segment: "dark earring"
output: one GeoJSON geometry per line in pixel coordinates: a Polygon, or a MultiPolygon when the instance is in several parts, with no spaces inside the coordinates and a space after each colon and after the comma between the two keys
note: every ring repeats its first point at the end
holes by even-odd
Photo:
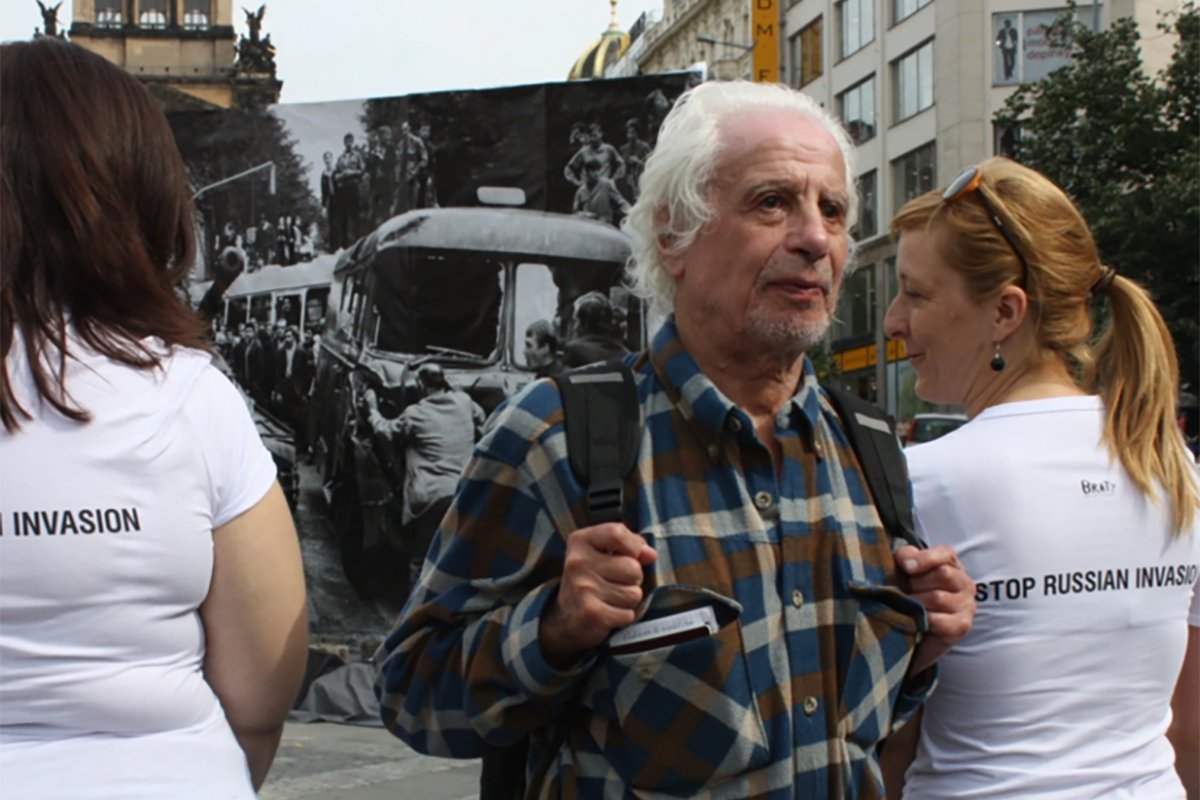
{"type": "Polygon", "coordinates": [[[1000,344],[998,341],[995,346],[995,353],[990,362],[990,366],[993,371],[1000,372],[1005,368],[1006,362],[1000,351],[1000,344]]]}

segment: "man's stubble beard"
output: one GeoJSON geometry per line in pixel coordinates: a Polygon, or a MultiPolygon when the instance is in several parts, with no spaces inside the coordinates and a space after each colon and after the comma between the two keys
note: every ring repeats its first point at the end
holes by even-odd
{"type": "Polygon", "coordinates": [[[827,288],[828,294],[824,295],[819,303],[812,303],[792,314],[772,315],[767,309],[767,287],[777,272],[769,267],[760,278],[755,290],[758,301],[750,308],[746,319],[745,334],[770,352],[776,352],[782,360],[789,362],[794,361],[823,341],[832,322],[838,287],[833,286],[832,270],[827,267],[814,267],[818,278],[827,288]],[[807,318],[818,307],[823,313],[819,319],[807,318]]]}
{"type": "Polygon", "coordinates": [[[764,313],[763,306],[759,305],[752,309],[747,318],[745,331],[746,335],[771,352],[776,352],[782,360],[792,362],[822,342],[832,321],[832,316],[823,305],[824,318],[814,320],[791,316],[773,318],[764,313]]]}

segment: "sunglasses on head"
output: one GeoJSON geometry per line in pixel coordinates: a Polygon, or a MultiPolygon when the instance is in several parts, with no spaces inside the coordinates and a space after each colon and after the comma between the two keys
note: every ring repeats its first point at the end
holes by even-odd
{"type": "Polygon", "coordinates": [[[942,196],[943,203],[950,205],[973,191],[995,226],[1018,258],[1027,274],[1029,270],[1028,264],[1012,233],[1008,230],[981,186],[983,171],[979,165],[974,165],[965,170],[949,184],[942,196]]]}

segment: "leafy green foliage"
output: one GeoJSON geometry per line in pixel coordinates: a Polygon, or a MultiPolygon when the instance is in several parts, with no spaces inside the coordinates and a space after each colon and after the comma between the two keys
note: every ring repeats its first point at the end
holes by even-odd
{"type": "Polygon", "coordinates": [[[1104,261],[1150,290],[1171,330],[1180,359],[1182,382],[1194,392],[1200,383],[1200,10],[1190,1],[1159,27],[1179,37],[1169,65],[1155,78],[1146,74],[1140,57],[1138,32],[1131,18],[1119,19],[1108,29],[1093,33],[1076,19],[1074,5],[1047,30],[1050,40],[1072,51],[1073,61],[1037,83],[1021,85],[995,117],[997,125],[1021,130],[1017,159],[1050,177],[1070,194],[1091,226],[1104,261]]]}

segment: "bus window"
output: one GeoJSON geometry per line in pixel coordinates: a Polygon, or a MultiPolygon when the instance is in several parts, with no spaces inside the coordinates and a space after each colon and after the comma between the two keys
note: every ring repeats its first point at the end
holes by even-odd
{"type": "Polygon", "coordinates": [[[301,317],[301,293],[291,293],[277,295],[275,299],[275,313],[274,320],[277,325],[281,320],[289,327],[299,328],[301,317]]]}
{"type": "Polygon", "coordinates": [[[373,301],[381,318],[375,346],[388,352],[417,354],[439,352],[483,359],[496,353],[502,295],[501,282],[504,264],[485,253],[463,252],[452,256],[428,255],[408,250],[398,252],[397,261],[378,271],[373,301]]]}
{"type": "Polygon", "coordinates": [[[516,268],[514,315],[514,363],[522,367],[530,367],[526,361],[524,349],[524,337],[529,327],[536,321],[543,320],[549,323],[557,336],[561,336],[561,326],[556,319],[557,309],[557,290],[550,269],[543,264],[521,264],[516,268]]]}
{"type": "Polygon", "coordinates": [[[257,322],[260,329],[264,327],[269,327],[271,323],[272,305],[272,300],[270,294],[264,294],[250,297],[250,317],[257,322]]]}
{"type": "Polygon", "coordinates": [[[248,318],[247,309],[247,302],[245,298],[236,298],[227,300],[227,327],[233,331],[239,331],[242,325],[247,322],[248,318]]]}
{"type": "Polygon", "coordinates": [[[309,288],[306,293],[303,321],[303,326],[306,331],[313,334],[319,334],[324,327],[324,324],[330,291],[329,287],[309,288]]]}

